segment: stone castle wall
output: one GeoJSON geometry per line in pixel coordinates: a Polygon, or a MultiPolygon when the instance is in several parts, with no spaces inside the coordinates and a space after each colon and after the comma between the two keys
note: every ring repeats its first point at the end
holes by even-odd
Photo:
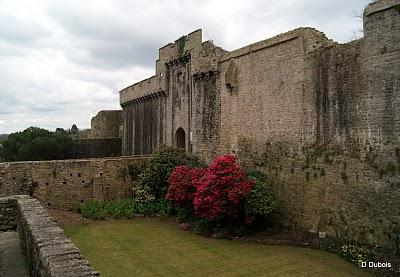
{"type": "Polygon", "coordinates": [[[143,154],[151,154],[157,146],[163,143],[165,136],[164,123],[165,125],[165,104],[166,98],[164,94],[160,93],[147,97],[146,101],[141,101],[144,99],[135,100],[131,101],[123,110],[124,126],[123,126],[122,155],[143,154]]]}
{"type": "Polygon", "coordinates": [[[91,130],[83,130],[84,134],[79,133],[79,138],[73,140],[73,145],[71,158],[76,159],[111,157],[118,157],[122,155],[122,138],[121,140],[122,132],[122,110],[103,110],[91,119],[91,130]]]}
{"type": "MultiPolygon", "coordinates": [[[[399,132],[400,120],[400,1],[380,1],[366,8],[364,15],[364,26],[365,36],[359,40],[344,44],[326,42],[320,47],[307,51],[295,68],[302,66],[302,76],[294,73],[295,78],[299,77],[298,87],[288,91],[275,99],[269,99],[260,92],[253,99],[250,91],[248,98],[253,100],[246,105],[242,103],[248,99],[244,95],[233,108],[228,106],[227,111],[233,111],[243,106],[238,115],[227,115],[227,135],[222,137],[230,139],[239,132],[236,145],[238,152],[242,165],[263,170],[274,181],[273,189],[282,209],[282,216],[288,225],[309,230],[324,231],[331,236],[355,240],[366,243],[393,245],[395,238],[394,231],[400,227],[400,212],[397,200],[400,196],[399,132]],[[246,123],[250,128],[245,131],[235,130],[235,126],[242,126],[246,123]],[[242,118],[245,107],[249,108],[248,117],[242,118]],[[300,137],[291,136],[297,132],[302,132],[300,137]],[[270,133],[286,131],[274,136],[270,133]],[[285,98],[289,102],[279,105],[285,98]],[[276,125],[269,125],[272,119],[276,125]],[[273,105],[264,109],[272,101],[273,105]],[[291,121],[296,123],[289,128],[291,121]],[[290,91],[290,98],[285,97],[290,91]],[[256,101],[257,97],[264,100],[256,101]]],[[[277,69],[275,79],[286,75],[277,69]]],[[[263,61],[259,53],[256,61],[263,61]]],[[[261,89],[269,90],[266,83],[261,89]]],[[[226,124],[222,121],[222,134],[226,124]]],[[[224,115],[224,104],[230,101],[222,101],[224,115]]],[[[275,54],[268,57],[280,57],[275,54]]],[[[280,87],[275,84],[272,89],[280,87]]]]}
{"type": "Polygon", "coordinates": [[[163,47],[159,51],[159,58],[156,62],[156,75],[126,88],[120,91],[120,102],[123,109],[123,142],[122,151],[123,155],[150,154],[161,144],[166,144],[184,148],[191,152],[201,153],[205,158],[209,159],[216,154],[219,146],[220,98],[217,84],[219,79],[218,68],[218,57],[225,51],[209,42],[202,42],[202,33],[200,29],[180,38],[176,41],[163,47]]]}
{"type": "Polygon", "coordinates": [[[241,155],[239,159],[242,167],[260,170],[267,175],[273,192],[279,204],[277,218],[287,226],[317,232],[326,232],[329,236],[353,240],[363,243],[389,245],[394,247],[395,239],[395,230],[400,227],[400,208],[398,201],[400,194],[400,148],[388,148],[384,150],[372,147],[358,153],[354,153],[332,146],[314,146],[297,151],[295,146],[287,143],[274,142],[266,143],[261,151],[256,149],[257,142],[243,139],[240,143],[241,155]]]}
{"type": "Polygon", "coordinates": [[[159,59],[156,63],[156,75],[122,90],[119,95],[124,112],[123,154],[149,154],[160,144],[178,145],[177,131],[180,127],[184,132],[184,147],[190,152],[195,152],[209,159],[219,153],[237,152],[239,138],[246,137],[262,143],[269,140],[290,142],[299,148],[317,143],[337,143],[343,145],[357,143],[379,144],[389,140],[398,142],[399,109],[397,93],[399,89],[399,31],[398,0],[382,0],[367,6],[364,15],[364,38],[345,44],[335,43],[320,32],[311,28],[301,28],[228,52],[208,42],[202,42],[200,29],[160,49],[159,59]]]}
{"type": "Polygon", "coordinates": [[[367,6],[364,13],[364,38],[344,44],[335,43],[320,32],[311,28],[300,28],[229,52],[201,39],[201,31],[197,31],[160,49],[159,59],[156,63],[156,74],[146,88],[146,80],[120,92],[124,116],[123,153],[130,154],[150,153],[161,143],[177,146],[184,139],[183,147],[189,152],[197,153],[208,161],[219,154],[236,153],[243,166],[259,168],[275,180],[274,190],[289,225],[316,231],[327,231],[330,235],[374,243],[391,244],[393,230],[399,222],[395,199],[399,196],[400,170],[400,149],[400,0],[381,0],[367,6]],[[327,158],[329,164],[323,165],[325,158],[318,157],[311,166],[309,154],[315,151],[334,151],[335,159],[327,158]],[[279,161],[259,162],[268,145],[281,147],[268,154],[279,157],[279,161]],[[149,129],[140,122],[150,120],[157,115],[163,118],[163,123],[149,129]],[[140,135],[142,140],[156,142],[146,148],[137,146],[133,138],[140,135]],[[146,107],[138,118],[126,116],[140,110],[135,107],[146,107]],[[155,92],[163,98],[159,103],[151,99],[155,92]],[[162,113],[152,113],[154,109],[162,110],[162,113]]]}
{"type": "Polygon", "coordinates": [[[122,199],[131,196],[130,183],[130,177],[128,173],[128,166],[144,167],[147,160],[147,157],[128,157],[124,158],[91,159],[81,160],[48,161],[38,162],[28,162],[0,163],[0,197],[21,194],[26,194],[35,197],[45,206],[62,209],[74,209],[78,204],[93,200],[104,201],[122,199]]]}
{"type": "Polygon", "coordinates": [[[242,138],[246,138],[264,145],[265,141],[285,141],[290,142],[297,147],[314,143],[315,139],[313,127],[313,116],[312,112],[314,104],[310,93],[306,60],[308,53],[315,48],[309,49],[312,42],[316,41],[320,42],[319,47],[330,43],[324,35],[312,28],[301,28],[282,35],[260,42],[226,54],[223,58],[221,64],[221,81],[219,85],[221,89],[221,145],[223,153],[240,153],[239,143],[242,138]]]}
{"type": "Polygon", "coordinates": [[[311,73],[311,79],[314,86],[311,90],[313,104],[312,111],[317,117],[314,123],[317,142],[328,143],[332,142],[346,146],[356,144],[362,147],[366,145],[384,145],[392,143],[399,143],[400,81],[400,34],[399,30],[400,22],[398,7],[383,8],[377,4],[371,4],[364,13],[364,29],[365,35],[362,39],[342,45],[335,44],[310,53],[308,60],[307,72],[311,73]]]}
{"type": "Polygon", "coordinates": [[[122,110],[102,110],[95,116],[91,120],[91,128],[89,138],[94,139],[110,138],[115,137],[120,137],[120,128],[122,125],[122,110]]]}

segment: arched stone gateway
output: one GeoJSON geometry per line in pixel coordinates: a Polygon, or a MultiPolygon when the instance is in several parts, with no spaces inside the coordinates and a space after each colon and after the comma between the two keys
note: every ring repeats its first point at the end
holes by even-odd
{"type": "Polygon", "coordinates": [[[185,132],[183,128],[178,128],[178,130],[176,132],[175,137],[176,143],[176,147],[179,148],[185,149],[186,141],[186,137],[185,132]]]}

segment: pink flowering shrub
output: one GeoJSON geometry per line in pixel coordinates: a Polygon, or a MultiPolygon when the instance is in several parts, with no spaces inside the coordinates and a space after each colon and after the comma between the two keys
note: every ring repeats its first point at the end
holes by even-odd
{"type": "Polygon", "coordinates": [[[176,167],[169,177],[168,182],[168,190],[166,198],[174,203],[175,206],[194,210],[195,215],[201,218],[212,220],[222,216],[223,217],[234,218],[238,217],[243,207],[244,200],[251,190],[255,182],[246,179],[245,175],[240,169],[235,162],[235,158],[232,154],[218,157],[205,169],[199,168],[190,168],[183,166],[176,167]]]}

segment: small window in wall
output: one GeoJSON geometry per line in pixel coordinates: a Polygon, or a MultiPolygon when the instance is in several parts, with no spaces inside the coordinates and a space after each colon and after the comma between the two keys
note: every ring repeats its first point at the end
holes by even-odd
{"type": "Polygon", "coordinates": [[[78,177],[81,177],[81,173],[78,173],[78,177]]]}
{"type": "Polygon", "coordinates": [[[176,143],[176,147],[179,148],[185,149],[186,147],[186,143],[185,132],[183,128],[178,128],[178,131],[177,129],[175,137],[176,143]]]}
{"type": "Polygon", "coordinates": [[[183,83],[183,76],[182,72],[178,72],[177,75],[177,83],[179,84],[183,83]]]}
{"type": "Polygon", "coordinates": [[[64,181],[63,180],[63,184],[66,184],[68,182],[64,181]]]}
{"type": "Polygon", "coordinates": [[[85,183],[85,180],[82,180],[82,183],[85,183]]]}

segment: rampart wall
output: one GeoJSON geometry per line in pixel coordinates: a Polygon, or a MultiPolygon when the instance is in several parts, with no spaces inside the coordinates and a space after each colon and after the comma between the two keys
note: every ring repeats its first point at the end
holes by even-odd
{"type": "Polygon", "coordinates": [[[91,128],[89,138],[94,139],[100,139],[107,138],[120,137],[120,128],[122,125],[122,110],[102,110],[95,116],[91,120],[91,128]]]}
{"type": "Polygon", "coordinates": [[[309,28],[301,28],[276,37],[225,54],[220,65],[221,75],[221,81],[219,85],[221,89],[221,147],[223,153],[230,152],[238,153],[240,138],[246,138],[263,144],[267,141],[283,141],[290,142],[298,147],[315,143],[315,136],[313,128],[313,111],[314,103],[309,89],[308,74],[306,60],[311,42],[315,41],[314,37],[318,37],[321,46],[330,43],[326,37],[316,30],[309,28]]]}
{"type": "Polygon", "coordinates": [[[393,242],[394,231],[400,223],[396,199],[399,195],[400,173],[400,0],[379,0],[368,5],[363,14],[364,37],[345,44],[336,43],[314,28],[301,28],[228,52],[209,42],[202,42],[200,29],[160,49],[159,59],[156,63],[156,75],[146,87],[146,80],[137,84],[139,91],[121,91],[121,104],[124,110],[123,154],[149,154],[161,143],[180,147],[197,154],[209,161],[218,154],[236,153],[243,166],[257,168],[267,173],[274,182],[274,191],[289,226],[317,231],[326,231],[332,236],[372,243],[389,244],[393,242]],[[157,86],[164,98],[160,103],[153,99],[154,78],[159,79],[157,86]],[[151,122],[162,116],[162,124],[148,124],[149,128],[141,122],[151,122]],[[140,110],[140,116],[132,116],[140,110]],[[162,109],[163,113],[155,112],[162,109]]]}
{"type": "Polygon", "coordinates": [[[331,236],[375,244],[393,244],[400,224],[398,199],[400,195],[400,146],[399,141],[400,117],[400,1],[379,1],[366,7],[364,15],[364,38],[344,44],[334,43],[320,36],[315,31],[302,29],[295,39],[296,31],[287,33],[293,38],[281,36],[282,40],[262,49],[258,43],[242,49],[221,64],[222,109],[221,132],[222,153],[235,151],[243,165],[264,171],[274,182],[273,189],[282,209],[282,215],[288,226],[317,231],[325,231],[331,236]],[[230,75],[237,70],[237,80],[230,75]]]}
{"type": "Polygon", "coordinates": [[[74,209],[78,204],[93,200],[103,201],[122,199],[131,196],[130,183],[130,177],[128,173],[128,165],[139,167],[145,166],[147,159],[146,157],[123,157],[121,158],[89,159],[81,160],[46,161],[40,162],[24,162],[0,163],[0,197],[20,194],[24,194],[32,196],[36,198],[45,206],[61,209],[74,209]]]}

